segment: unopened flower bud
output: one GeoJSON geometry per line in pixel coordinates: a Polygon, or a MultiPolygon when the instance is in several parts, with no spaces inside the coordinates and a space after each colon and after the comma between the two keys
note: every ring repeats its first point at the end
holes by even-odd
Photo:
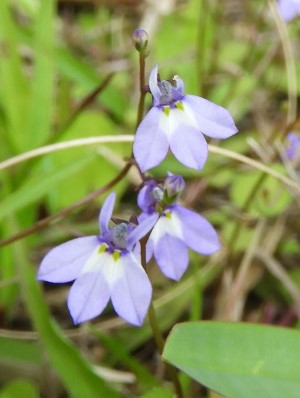
{"type": "Polygon", "coordinates": [[[172,198],[176,197],[181,194],[185,187],[185,182],[182,176],[178,175],[169,175],[165,180],[164,185],[164,189],[166,193],[168,198],[172,198]]]}
{"type": "Polygon", "coordinates": [[[141,52],[146,50],[148,43],[148,35],[146,31],[142,29],[136,29],[133,33],[132,37],[133,39],[134,44],[137,51],[141,52]]]}

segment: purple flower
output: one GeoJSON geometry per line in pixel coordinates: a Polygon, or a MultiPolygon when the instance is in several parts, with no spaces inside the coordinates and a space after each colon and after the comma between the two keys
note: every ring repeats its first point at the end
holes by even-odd
{"type": "Polygon", "coordinates": [[[111,193],[107,198],[101,210],[99,219],[100,235],[77,238],[58,246],[50,251],[42,261],[37,278],[48,282],[61,283],[75,281],[70,290],[68,298],[68,307],[75,324],[89,320],[99,315],[105,308],[110,298],[117,314],[132,325],[141,325],[148,309],[152,293],[152,288],[146,273],[140,263],[139,246],[138,241],[149,232],[156,218],[146,219],[137,226],[127,222],[123,222],[113,227],[107,227],[112,215],[115,198],[115,193],[111,193]]]}
{"type": "Polygon", "coordinates": [[[287,143],[286,154],[287,158],[291,161],[298,161],[299,163],[300,157],[300,137],[298,134],[291,132],[287,135],[286,139],[287,143]]]}
{"type": "Polygon", "coordinates": [[[202,133],[213,138],[227,138],[234,134],[238,131],[230,114],[226,109],[198,96],[188,95],[184,95],[183,91],[184,87],[183,81],[177,76],[173,77],[174,85],[167,81],[157,81],[158,66],[155,66],[150,74],[149,85],[153,98],[153,106],[140,124],[137,130],[133,146],[133,150],[135,158],[142,172],[143,172],[159,164],[166,156],[169,148],[180,162],[189,167],[199,170],[203,167],[207,158],[208,151],[207,144],[202,133]]]}
{"type": "Polygon", "coordinates": [[[300,15],[300,0],[278,0],[278,6],[279,12],[282,18],[283,19],[288,22],[297,16],[300,15]]]}
{"type": "Polygon", "coordinates": [[[205,255],[211,254],[220,249],[220,245],[217,234],[211,224],[204,218],[198,214],[175,203],[177,198],[173,198],[173,203],[170,204],[170,197],[168,197],[166,187],[168,177],[163,187],[152,180],[146,183],[138,195],[138,205],[144,211],[139,219],[143,220],[156,214],[158,219],[151,233],[146,247],[147,261],[149,261],[153,254],[162,272],[168,277],[175,280],[179,280],[185,271],[188,265],[188,248],[205,255]]]}

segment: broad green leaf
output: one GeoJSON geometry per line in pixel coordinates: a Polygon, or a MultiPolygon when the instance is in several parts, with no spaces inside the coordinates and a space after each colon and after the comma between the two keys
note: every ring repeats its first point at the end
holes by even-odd
{"type": "Polygon", "coordinates": [[[0,398],[34,398],[39,398],[39,394],[37,388],[33,383],[26,380],[19,379],[13,381],[8,384],[2,389],[0,391],[0,398]]]}
{"type": "Polygon", "coordinates": [[[268,397],[277,398],[298,398],[300,389],[300,335],[298,331],[269,326],[251,324],[235,323],[230,324],[214,322],[192,322],[175,326],[167,340],[163,354],[165,360],[183,371],[202,384],[230,398],[264,398],[268,397]]]}

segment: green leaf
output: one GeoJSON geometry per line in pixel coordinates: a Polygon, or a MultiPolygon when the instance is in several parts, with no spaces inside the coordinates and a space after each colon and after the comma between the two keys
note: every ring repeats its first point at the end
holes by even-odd
{"type": "Polygon", "coordinates": [[[264,398],[268,397],[277,398],[298,398],[300,389],[300,363],[299,359],[300,347],[300,335],[298,331],[268,326],[237,323],[232,324],[207,322],[192,322],[175,326],[167,340],[163,354],[165,360],[183,371],[202,384],[230,398],[264,398]]]}
{"type": "Polygon", "coordinates": [[[30,114],[28,123],[27,134],[25,140],[28,148],[36,147],[45,142],[48,137],[50,131],[52,106],[53,102],[54,72],[54,32],[55,0],[40,1],[40,10],[35,22],[34,31],[35,31],[34,44],[35,61],[34,66],[34,73],[31,84],[31,97],[29,113],[30,114]]]}
{"type": "Polygon", "coordinates": [[[0,392],[0,398],[19,398],[23,397],[30,398],[39,398],[39,394],[36,386],[32,383],[28,381],[20,379],[21,380],[15,380],[10,383],[3,388],[0,392]]]}
{"type": "Polygon", "coordinates": [[[26,125],[27,115],[28,85],[23,74],[22,69],[21,60],[19,52],[19,44],[17,40],[17,30],[9,8],[8,0],[0,0],[0,38],[2,51],[1,51],[0,74],[0,100],[4,111],[6,124],[5,128],[6,138],[10,145],[13,152],[18,152],[24,150],[23,139],[24,125],[26,125]]]}

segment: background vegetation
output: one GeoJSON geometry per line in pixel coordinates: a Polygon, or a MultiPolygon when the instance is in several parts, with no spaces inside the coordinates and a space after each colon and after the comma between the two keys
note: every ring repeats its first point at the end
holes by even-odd
{"type": "MultiPolygon", "coordinates": [[[[209,159],[202,172],[187,170],[171,157],[153,171],[154,176],[164,176],[168,169],[184,175],[188,185],[182,202],[206,216],[218,231],[224,249],[208,258],[191,253],[189,270],[179,283],[167,282],[153,265],[151,278],[155,286],[155,303],[161,327],[167,335],[175,323],[189,320],[242,321],[281,325],[298,330],[300,305],[299,172],[297,161],[291,162],[285,156],[286,134],[300,127],[297,105],[299,97],[300,50],[299,45],[300,17],[287,25],[280,17],[273,1],[206,0],[160,1],[117,0],[111,1],[0,0],[0,235],[0,398],[71,397],[171,397],[168,381],[161,382],[162,368],[147,322],[140,330],[124,324],[109,307],[104,315],[90,323],[74,327],[66,307],[67,285],[42,285],[35,281],[36,270],[44,254],[52,247],[75,236],[96,233],[99,208],[105,196],[98,190],[114,178],[131,152],[131,142],[122,142],[88,145],[56,151],[50,146],[43,155],[25,159],[22,154],[49,145],[81,138],[129,135],[134,134],[138,96],[138,58],[131,41],[132,31],[139,26],[148,32],[150,54],[147,60],[147,72],[157,63],[164,78],[169,78],[177,74],[184,80],[186,93],[202,96],[229,109],[241,132],[224,142],[213,142],[209,159]]],[[[126,216],[136,212],[135,189],[140,181],[133,171],[115,187],[119,200],[119,215],[126,216]]],[[[216,397],[215,393],[181,375],[187,397],[216,397]]],[[[287,358],[295,346],[285,334],[274,337],[270,352],[280,344],[287,347],[287,358]]],[[[234,344],[227,353],[216,351],[215,355],[248,356],[248,349],[236,349],[234,344]]],[[[285,376],[299,383],[299,366],[294,359],[294,375],[285,376]]],[[[256,329],[242,347],[255,347],[256,329]]],[[[227,329],[216,335],[216,339],[227,338],[227,329]]],[[[237,332],[233,341],[245,340],[237,332]]],[[[210,337],[214,331],[203,331],[210,337]]]]}

